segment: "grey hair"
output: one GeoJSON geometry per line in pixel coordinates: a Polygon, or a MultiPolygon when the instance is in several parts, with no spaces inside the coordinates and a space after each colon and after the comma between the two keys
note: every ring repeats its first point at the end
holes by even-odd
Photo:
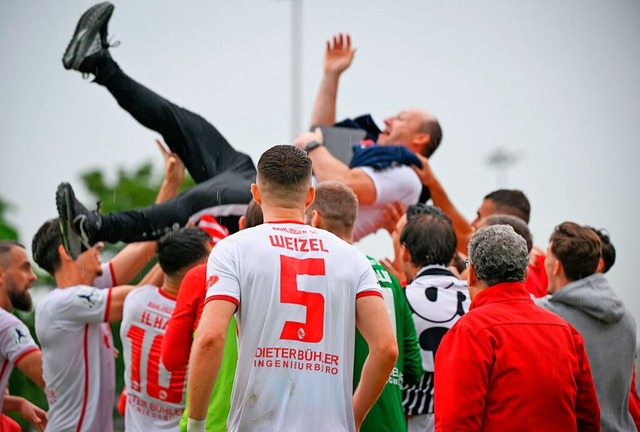
{"type": "Polygon", "coordinates": [[[522,236],[516,233],[512,226],[506,225],[494,225],[478,229],[473,235],[468,246],[468,256],[471,263],[479,280],[490,286],[503,282],[524,282],[529,261],[528,252],[526,242],[522,236]]]}

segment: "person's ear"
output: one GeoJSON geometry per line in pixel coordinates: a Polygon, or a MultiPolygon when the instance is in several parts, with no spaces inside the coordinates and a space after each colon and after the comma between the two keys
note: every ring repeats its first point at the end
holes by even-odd
{"type": "Polygon", "coordinates": [[[246,216],[244,215],[240,216],[238,223],[239,229],[240,230],[244,230],[246,227],[246,216]]]}
{"type": "Polygon", "coordinates": [[[470,262],[468,265],[468,272],[467,279],[469,288],[470,287],[477,285],[478,281],[474,266],[470,262]]]}
{"type": "Polygon", "coordinates": [[[424,154],[423,153],[422,151],[425,146],[427,146],[430,141],[430,135],[427,133],[419,133],[414,136],[413,141],[413,146],[415,150],[416,151],[420,154],[424,154]]]}
{"type": "Polygon", "coordinates": [[[317,228],[321,228],[322,226],[322,219],[321,215],[316,211],[318,210],[312,210],[311,219],[311,223],[309,224],[313,227],[317,228]]]}
{"type": "Polygon", "coordinates": [[[251,186],[251,193],[254,200],[257,204],[261,206],[262,204],[262,202],[260,194],[259,189],[256,183],[252,183],[251,186]]]}
{"type": "Polygon", "coordinates": [[[75,261],[71,257],[67,252],[62,244],[58,246],[58,252],[61,259],[61,261],[75,261]]]}
{"type": "Polygon", "coordinates": [[[405,262],[411,262],[411,257],[408,248],[403,244],[401,244],[400,247],[400,253],[401,259],[405,262]]]}
{"type": "Polygon", "coordinates": [[[598,262],[597,268],[596,269],[596,273],[602,273],[604,272],[605,264],[603,258],[600,258],[598,262]]]}
{"type": "Polygon", "coordinates": [[[559,276],[560,274],[564,274],[564,270],[560,260],[556,259],[553,265],[552,272],[553,275],[555,276],[559,276]]]}
{"type": "Polygon", "coordinates": [[[315,186],[310,186],[305,204],[305,208],[309,207],[314,201],[315,199],[315,190],[316,192],[315,186]]]}

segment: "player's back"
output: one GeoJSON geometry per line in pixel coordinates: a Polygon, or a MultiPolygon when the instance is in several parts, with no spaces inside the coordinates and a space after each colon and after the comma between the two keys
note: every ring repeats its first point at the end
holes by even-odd
{"type": "Polygon", "coordinates": [[[186,368],[170,372],[165,369],[161,362],[162,341],[167,323],[175,306],[175,299],[157,287],[153,286],[146,286],[135,290],[127,296],[123,309],[123,317],[120,333],[123,346],[123,355],[125,366],[125,381],[127,396],[125,419],[125,429],[135,431],[176,431],[184,409],[184,391],[186,368]]]}
{"type": "Polygon", "coordinates": [[[330,233],[295,222],[269,223],[242,231],[218,243],[208,262],[208,299],[223,299],[238,303],[239,357],[228,430],[355,430],[352,403],[352,384],[356,296],[381,295],[378,284],[366,257],[350,245],[330,233]]]}

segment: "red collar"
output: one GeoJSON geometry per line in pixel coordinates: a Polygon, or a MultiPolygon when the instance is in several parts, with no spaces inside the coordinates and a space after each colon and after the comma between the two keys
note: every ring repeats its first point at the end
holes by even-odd
{"type": "Polygon", "coordinates": [[[522,282],[503,282],[489,287],[477,293],[470,306],[469,310],[491,303],[518,300],[527,300],[532,301],[530,297],[529,292],[522,282]]]}

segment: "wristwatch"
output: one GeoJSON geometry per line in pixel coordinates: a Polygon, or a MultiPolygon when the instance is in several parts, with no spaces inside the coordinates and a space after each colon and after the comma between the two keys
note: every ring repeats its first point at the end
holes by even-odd
{"type": "Polygon", "coordinates": [[[322,144],[319,142],[314,140],[314,141],[309,142],[305,147],[304,149],[307,154],[311,152],[314,149],[321,146],[322,144]]]}

